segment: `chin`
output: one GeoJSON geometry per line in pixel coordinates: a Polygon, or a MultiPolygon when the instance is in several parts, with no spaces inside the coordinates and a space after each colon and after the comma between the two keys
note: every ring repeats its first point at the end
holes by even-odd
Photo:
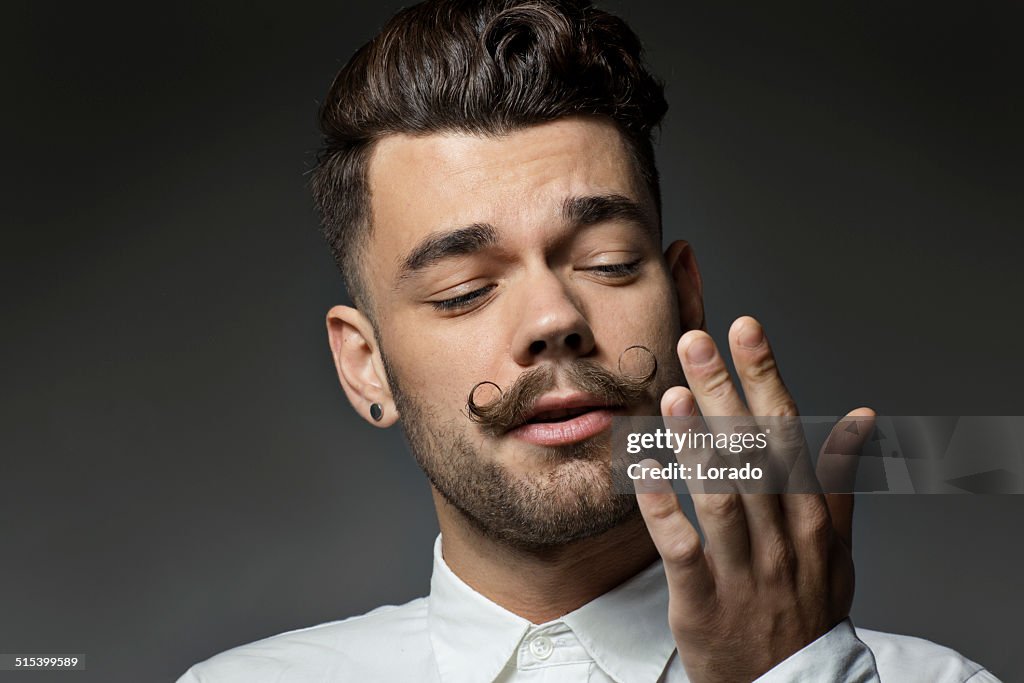
{"type": "Polygon", "coordinates": [[[524,487],[532,489],[537,496],[544,499],[554,507],[560,503],[567,507],[577,508],[584,501],[592,503],[606,501],[614,495],[609,463],[605,460],[586,460],[574,459],[559,461],[538,469],[522,477],[520,481],[524,487]]]}

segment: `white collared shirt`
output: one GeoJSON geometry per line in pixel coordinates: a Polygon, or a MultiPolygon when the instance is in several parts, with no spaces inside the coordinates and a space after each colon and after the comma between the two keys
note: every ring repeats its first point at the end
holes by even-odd
{"type": "MultiPolygon", "coordinates": [[[[230,650],[192,667],[177,683],[329,683],[348,681],[374,683],[537,683],[545,682],[630,683],[687,683],[687,678],[667,623],[668,591],[661,561],[655,563],[620,586],[558,619],[537,626],[480,595],[456,576],[443,561],[439,536],[435,543],[430,595],[399,606],[385,606],[360,616],[290,632],[230,650]]],[[[857,629],[847,620],[758,678],[757,683],[828,681],[848,683],[999,683],[995,676],[951,650],[922,639],[857,629]]]]}

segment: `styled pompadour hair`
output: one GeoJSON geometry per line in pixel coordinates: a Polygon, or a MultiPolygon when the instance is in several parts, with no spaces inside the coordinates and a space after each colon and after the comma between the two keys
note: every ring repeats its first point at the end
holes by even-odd
{"type": "Polygon", "coordinates": [[[375,142],[390,134],[422,135],[447,132],[500,136],[531,125],[579,114],[611,118],[625,137],[640,177],[647,185],[660,213],[660,194],[651,136],[667,110],[663,87],[646,69],[640,40],[622,19],[594,7],[589,0],[429,0],[398,12],[373,39],[359,49],[335,77],[319,114],[324,140],[312,178],[312,192],[322,220],[322,230],[356,306],[369,307],[359,263],[370,231],[370,196],[367,170],[375,142]]]}

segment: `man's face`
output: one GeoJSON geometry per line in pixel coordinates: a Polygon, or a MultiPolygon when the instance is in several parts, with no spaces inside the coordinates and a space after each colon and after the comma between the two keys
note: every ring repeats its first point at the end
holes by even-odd
{"type": "Polygon", "coordinates": [[[635,513],[635,499],[612,492],[608,449],[611,415],[657,413],[661,392],[683,379],[673,352],[680,330],[676,293],[661,253],[656,210],[619,131],[608,121],[573,117],[527,128],[500,138],[445,133],[420,137],[393,135],[381,140],[373,153],[369,173],[373,230],[367,248],[363,274],[376,315],[377,334],[396,404],[416,457],[442,495],[486,532],[511,543],[532,546],[554,545],[605,531],[635,513]],[[658,374],[642,395],[619,404],[592,391],[570,370],[588,362],[613,374],[636,370],[636,351],[619,360],[627,347],[646,346],[658,361],[658,374]],[[484,404],[511,390],[530,371],[547,379],[526,393],[526,406],[512,428],[488,429],[471,419],[467,399],[484,404]]]}

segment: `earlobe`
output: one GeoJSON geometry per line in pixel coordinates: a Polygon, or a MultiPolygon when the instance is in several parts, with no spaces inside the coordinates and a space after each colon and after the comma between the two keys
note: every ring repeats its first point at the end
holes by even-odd
{"type": "Polygon", "coordinates": [[[365,419],[375,426],[386,427],[393,425],[399,418],[376,345],[372,324],[366,316],[356,309],[348,306],[335,306],[328,311],[326,320],[329,342],[341,386],[353,407],[365,419]]]}
{"type": "Polygon", "coordinates": [[[665,257],[670,276],[676,288],[679,304],[681,326],[684,332],[695,329],[707,330],[704,311],[702,279],[693,249],[686,241],[678,240],[669,245],[665,253],[665,257]]]}

